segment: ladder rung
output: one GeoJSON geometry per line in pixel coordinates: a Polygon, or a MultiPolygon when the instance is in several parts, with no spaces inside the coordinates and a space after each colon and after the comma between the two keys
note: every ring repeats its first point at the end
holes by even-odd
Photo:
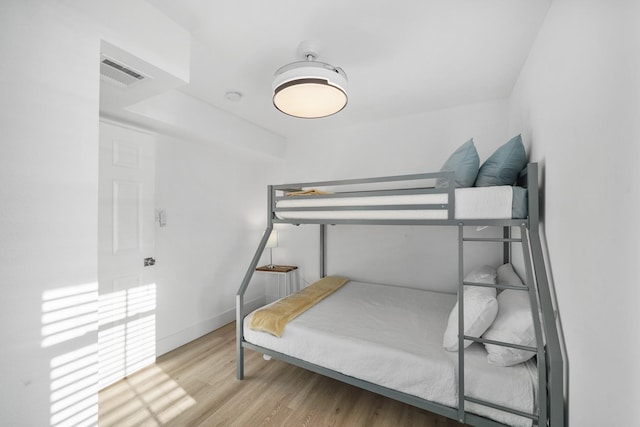
{"type": "Polygon", "coordinates": [[[518,349],[532,352],[537,353],[538,349],[536,347],[526,346],[505,342],[500,341],[488,340],[489,339],[474,337],[465,335],[462,337],[466,340],[469,340],[485,344],[489,344],[518,349]]]}
{"type": "Polygon", "coordinates": [[[514,285],[495,284],[483,283],[473,282],[469,282],[463,281],[463,285],[475,286],[484,287],[490,287],[498,289],[511,289],[524,291],[528,291],[530,289],[526,286],[514,285]]]}
{"type": "Polygon", "coordinates": [[[487,401],[479,399],[465,395],[464,398],[466,401],[478,404],[500,410],[506,412],[521,416],[533,420],[537,425],[538,421],[538,415],[532,414],[515,409],[504,406],[487,401]]]}
{"type": "Polygon", "coordinates": [[[465,238],[461,239],[464,241],[477,242],[491,242],[504,243],[515,242],[519,243],[523,241],[522,240],[518,238],[485,238],[479,237],[481,238],[465,238]]]}

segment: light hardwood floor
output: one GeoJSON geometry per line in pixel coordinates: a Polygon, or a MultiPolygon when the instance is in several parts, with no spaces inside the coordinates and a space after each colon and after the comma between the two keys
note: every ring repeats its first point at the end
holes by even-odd
{"type": "Polygon", "coordinates": [[[101,391],[99,395],[99,426],[235,426],[242,427],[265,426],[384,426],[464,427],[455,421],[407,405],[276,360],[266,361],[256,352],[246,350],[245,380],[239,382],[235,377],[235,324],[232,323],[160,357],[156,363],[101,391]]]}

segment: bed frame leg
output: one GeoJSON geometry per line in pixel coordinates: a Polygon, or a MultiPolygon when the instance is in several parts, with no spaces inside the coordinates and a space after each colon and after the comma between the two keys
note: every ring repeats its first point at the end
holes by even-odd
{"type": "Polygon", "coordinates": [[[236,296],[236,375],[238,380],[242,380],[244,377],[244,349],[242,344],[243,342],[243,318],[242,313],[243,301],[243,297],[241,294],[236,296]]]}
{"type": "Polygon", "coordinates": [[[240,344],[240,348],[237,351],[237,358],[236,375],[238,380],[243,380],[244,378],[244,349],[243,349],[240,344]]]}

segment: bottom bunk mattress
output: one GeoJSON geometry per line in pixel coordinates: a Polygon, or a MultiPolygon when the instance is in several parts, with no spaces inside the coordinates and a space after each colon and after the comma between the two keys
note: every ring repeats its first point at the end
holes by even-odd
{"type": "MultiPolygon", "coordinates": [[[[247,342],[357,378],[454,408],[458,405],[457,374],[458,354],[446,351],[442,342],[449,314],[456,302],[456,295],[399,287],[350,281],[341,288],[290,322],[280,338],[248,328],[252,312],[244,320],[244,337],[247,342]]],[[[486,361],[487,353],[482,345],[475,343],[465,349],[465,395],[534,414],[536,405],[537,369],[532,361],[509,367],[493,366],[486,361]]],[[[532,420],[466,401],[465,410],[508,425],[530,426],[532,420]]]]}

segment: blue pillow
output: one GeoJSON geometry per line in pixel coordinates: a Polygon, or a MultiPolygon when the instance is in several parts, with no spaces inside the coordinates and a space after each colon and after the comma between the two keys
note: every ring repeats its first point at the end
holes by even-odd
{"type": "Polygon", "coordinates": [[[521,135],[517,135],[496,150],[483,164],[480,168],[475,183],[476,187],[487,186],[513,185],[515,182],[520,171],[526,166],[527,160],[526,153],[522,142],[521,135]]]}
{"type": "MultiPolygon", "coordinates": [[[[479,168],[479,156],[472,139],[470,139],[453,152],[444,164],[440,171],[453,171],[455,176],[455,187],[470,187],[474,185],[479,168]]],[[[447,179],[438,179],[436,182],[436,188],[447,188],[447,179]]]]}

